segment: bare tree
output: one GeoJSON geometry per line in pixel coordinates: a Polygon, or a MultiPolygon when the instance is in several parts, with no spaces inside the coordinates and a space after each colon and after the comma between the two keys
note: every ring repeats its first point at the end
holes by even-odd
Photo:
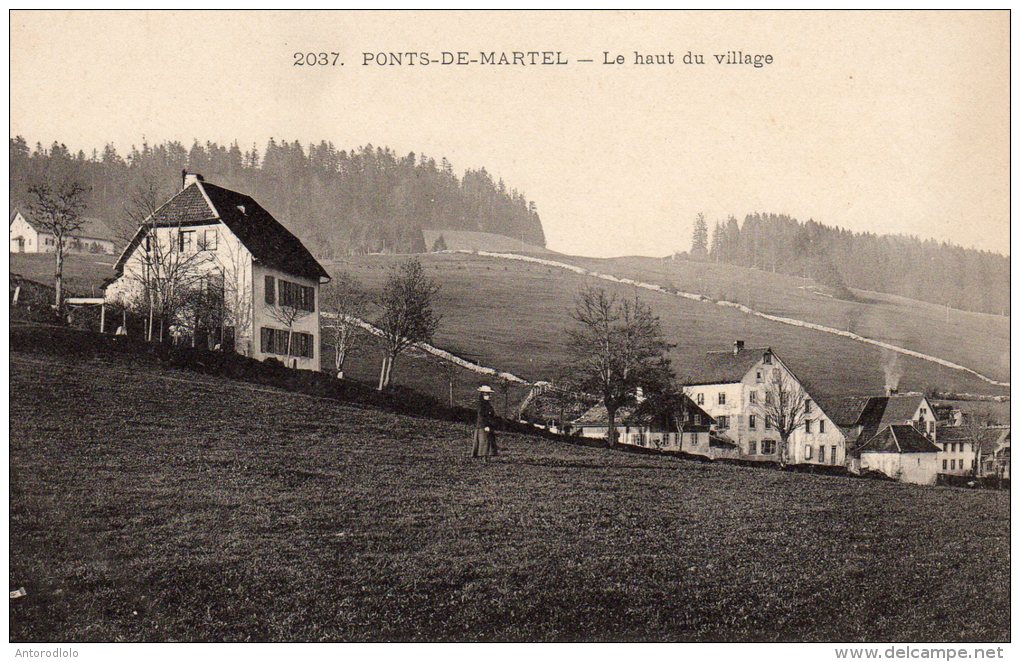
{"type": "Polygon", "coordinates": [[[72,179],[56,184],[46,181],[31,185],[28,190],[31,199],[28,206],[33,219],[42,229],[54,236],[56,268],[54,277],[55,297],[54,306],[58,313],[62,313],[63,297],[62,283],[65,247],[65,242],[83,227],[85,220],[83,216],[87,203],[88,187],[77,181],[72,179]]]}
{"type": "Polygon", "coordinates": [[[224,338],[236,344],[238,339],[245,338],[247,343],[242,352],[245,356],[251,356],[253,339],[253,315],[251,255],[240,242],[228,242],[225,246],[221,246],[214,253],[216,263],[223,276],[223,329],[232,328],[232,339],[224,338]]]}
{"type": "Polygon", "coordinates": [[[131,193],[126,212],[129,219],[136,222],[138,230],[132,240],[139,242],[136,251],[138,258],[137,268],[125,269],[126,276],[140,286],[141,301],[132,302],[132,307],[139,311],[147,309],[146,340],[163,342],[165,338],[164,330],[171,324],[180,321],[180,313],[194,304],[196,288],[202,288],[208,265],[214,262],[210,254],[190,242],[191,234],[183,234],[181,226],[160,225],[157,214],[163,195],[155,176],[145,176],[139,186],[131,193]],[[158,334],[154,329],[158,320],[158,334]]]}
{"type": "Polygon", "coordinates": [[[782,465],[786,464],[789,452],[789,440],[793,433],[805,425],[809,399],[805,390],[796,380],[780,367],[774,366],[766,380],[756,402],[752,407],[764,420],[766,429],[771,428],[775,429],[780,437],[777,452],[778,461],[782,465]]]}
{"type": "Polygon", "coordinates": [[[574,328],[568,330],[568,349],[574,370],[571,380],[576,390],[597,395],[608,411],[608,442],[611,447],[616,442],[616,413],[621,406],[632,400],[637,387],[660,374],[667,345],[662,337],[660,323],[649,307],[638,298],[620,300],[600,287],[588,286],[578,293],[571,316],[576,323],[574,328]]]}
{"type": "Polygon", "coordinates": [[[448,385],[449,405],[451,408],[455,406],[454,395],[454,389],[460,368],[454,362],[438,359],[438,367],[448,385]]]}
{"type": "MultiPolygon", "coordinates": [[[[992,424],[993,418],[990,411],[986,408],[981,408],[964,414],[959,429],[962,435],[971,445],[975,455],[971,472],[974,477],[980,476],[982,458],[986,450],[984,446],[986,437],[989,436],[988,428],[992,424]]],[[[994,449],[986,449],[990,452],[994,452],[994,449]]]]}
{"type": "Polygon", "coordinates": [[[323,292],[321,310],[332,318],[323,327],[329,331],[328,342],[333,345],[335,353],[335,370],[338,379],[343,379],[344,364],[348,356],[356,352],[367,335],[360,324],[368,308],[369,298],[358,280],[347,272],[341,272],[335,275],[331,283],[323,292]]]}
{"type": "Polygon", "coordinates": [[[288,360],[293,356],[293,344],[294,326],[297,322],[311,314],[311,311],[302,305],[297,301],[289,300],[284,300],[283,296],[278,296],[275,304],[267,306],[267,311],[269,316],[286,327],[288,334],[285,355],[288,360]]]}
{"type": "Polygon", "coordinates": [[[421,262],[414,257],[392,269],[378,303],[383,312],[374,324],[382,333],[384,355],[378,390],[388,388],[391,382],[393,364],[397,356],[416,343],[430,341],[439,325],[440,316],[434,312],[433,305],[439,286],[425,275],[421,262]]]}

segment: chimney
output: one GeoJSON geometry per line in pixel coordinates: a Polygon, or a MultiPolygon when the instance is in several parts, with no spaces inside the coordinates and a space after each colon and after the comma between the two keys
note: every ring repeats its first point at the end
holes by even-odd
{"type": "Polygon", "coordinates": [[[736,356],[740,351],[744,349],[744,340],[736,340],[733,344],[733,352],[736,356]]]}
{"type": "Polygon", "coordinates": [[[201,174],[195,173],[190,173],[186,170],[182,170],[182,190],[193,184],[204,180],[201,174]]]}
{"type": "Polygon", "coordinates": [[[886,389],[886,395],[888,396],[892,396],[897,394],[898,392],[898,388],[887,384],[886,389]]]}

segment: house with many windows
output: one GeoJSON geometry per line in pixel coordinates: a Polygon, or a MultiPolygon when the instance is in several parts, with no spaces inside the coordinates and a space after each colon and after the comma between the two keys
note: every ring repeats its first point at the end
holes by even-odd
{"type": "Polygon", "coordinates": [[[788,442],[786,462],[798,464],[804,463],[843,465],[847,457],[844,433],[832,420],[782,359],[770,347],[748,348],[738,339],[731,350],[708,352],[702,364],[691,366],[686,379],[686,391],[694,401],[716,421],[716,430],[727,437],[739,447],[741,456],[752,460],[778,461],[780,434],[770,418],[764,414],[768,399],[773,396],[771,386],[780,377],[804,394],[803,424],[793,431],[788,442]]]}
{"type": "Polygon", "coordinates": [[[178,306],[175,320],[156,321],[174,336],[194,345],[233,351],[258,359],[275,358],[296,369],[320,370],[319,289],[330,277],[301,242],[250,196],[203,181],[200,175],[184,173],[182,189],[145,219],[115,265],[115,277],[105,286],[106,301],[128,306],[152,317],[152,299],[171,286],[188,293],[188,299],[205,305],[178,306]]]}

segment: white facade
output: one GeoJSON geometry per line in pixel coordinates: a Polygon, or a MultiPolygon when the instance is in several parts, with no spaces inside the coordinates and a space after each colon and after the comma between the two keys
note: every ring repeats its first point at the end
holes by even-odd
{"type": "MultiPolygon", "coordinates": [[[[768,461],[778,460],[779,433],[769,426],[755,404],[763,401],[774,370],[780,370],[791,380],[799,385],[795,375],[771,352],[771,363],[767,363],[764,354],[739,382],[696,385],[685,387],[691,398],[717,422],[717,429],[739,445],[741,455],[749,459],[768,461]]],[[[790,437],[787,462],[799,464],[806,463],[842,466],[846,461],[846,439],[843,431],[811,400],[805,416],[805,425],[794,431],[790,437]]],[[[750,348],[740,351],[757,351],[750,348]]]]}
{"type": "MultiPolygon", "coordinates": [[[[50,233],[37,231],[24,217],[20,211],[16,211],[9,225],[10,237],[10,253],[56,253],[56,241],[54,235],[50,233]]],[[[64,251],[68,254],[76,254],[96,253],[112,254],[114,250],[114,244],[110,239],[94,238],[83,236],[72,236],[65,239],[64,251]]]]}
{"type": "MultiPolygon", "coordinates": [[[[221,328],[212,330],[217,339],[208,342],[259,360],[274,358],[292,368],[320,371],[319,281],[287,273],[261,264],[226,224],[219,220],[207,222],[156,227],[148,237],[140,232],[121,258],[123,265],[122,275],[107,286],[105,296],[108,301],[124,305],[144,303],[146,273],[153,263],[165,265],[157,273],[167,274],[167,264],[188,265],[174,271],[186,274],[182,279],[200,288],[205,283],[222,284],[223,311],[221,328]]],[[[188,329],[188,320],[180,319],[170,323],[188,329]]],[[[192,344],[197,341],[195,333],[190,335],[192,344]]]]}
{"type": "Polygon", "coordinates": [[[860,465],[862,470],[878,471],[901,482],[923,485],[934,485],[937,481],[939,453],[930,452],[926,453],[903,453],[868,451],[863,451],[860,457],[860,465]]]}

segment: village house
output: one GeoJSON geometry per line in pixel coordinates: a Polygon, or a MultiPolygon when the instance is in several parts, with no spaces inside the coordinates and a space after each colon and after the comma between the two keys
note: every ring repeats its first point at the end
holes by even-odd
{"type": "Polygon", "coordinates": [[[997,476],[1003,479],[1010,479],[1011,441],[1010,426],[997,426],[989,429],[998,432],[997,437],[985,448],[985,452],[982,458],[982,476],[997,476]]]}
{"type": "Polygon", "coordinates": [[[259,359],[276,358],[292,368],[320,370],[319,289],[330,277],[304,245],[251,197],[204,181],[200,175],[184,173],[182,190],[157,209],[140,227],[115,264],[115,277],[106,285],[105,300],[144,310],[153,279],[168,277],[167,263],[172,263],[177,272],[188,271],[187,278],[175,274],[203,293],[214,292],[222,312],[214,321],[182,319],[168,320],[173,336],[185,329],[193,345],[204,344],[259,359]]]}
{"type": "Polygon", "coordinates": [[[969,425],[941,427],[938,445],[942,451],[940,473],[952,475],[973,475],[977,469],[977,475],[998,475],[1004,470],[1008,475],[1010,426],[996,426],[976,427],[969,425]],[[981,466],[978,465],[980,455],[981,466]]]}
{"type": "MultiPolygon", "coordinates": [[[[10,253],[56,253],[56,240],[54,235],[32,220],[29,214],[16,208],[11,213],[9,219],[10,253]]],[[[84,219],[82,227],[64,240],[64,252],[68,254],[112,254],[114,250],[113,236],[108,226],[100,219],[88,217],[84,219]]]]}
{"type": "Polygon", "coordinates": [[[854,448],[851,452],[858,458],[861,471],[877,471],[902,482],[923,485],[932,485],[936,483],[938,474],[939,447],[911,424],[892,424],[884,427],[876,434],[854,448]]]}
{"type": "MultiPolygon", "coordinates": [[[[834,421],[843,431],[847,441],[848,455],[848,467],[855,472],[864,470],[859,448],[892,425],[908,425],[934,443],[939,433],[935,409],[927,398],[920,394],[900,394],[889,388],[885,396],[854,396],[843,398],[829,407],[834,421]]],[[[941,449],[935,444],[936,451],[941,449]]],[[[940,453],[938,460],[943,459],[940,453]]]]}
{"type": "MultiPolygon", "coordinates": [[[[739,456],[737,445],[712,431],[716,421],[687,397],[681,411],[667,413],[654,411],[650,401],[639,396],[637,403],[619,408],[616,415],[616,439],[619,443],[654,449],[685,452],[714,458],[739,456]]],[[[604,404],[600,403],[590,408],[572,423],[577,435],[589,438],[606,439],[608,435],[608,412],[604,404]]]]}
{"type": "Polygon", "coordinates": [[[805,394],[803,413],[804,423],[791,433],[785,461],[794,464],[808,463],[842,466],[846,460],[846,447],[844,433],[829,417],[792,371],[771,348],[747,348],[738,339],[731,350],[708,352],[704,363],[692,367],[686,379],[686,391],[702,409],[716,421],[716,430],[738,445],[742,458],[763,461],[777,461],[780,436],[769,417],[764,415],[762,405],[771,396],[770,389],[776,378],[787,380],[805,394]]]}

